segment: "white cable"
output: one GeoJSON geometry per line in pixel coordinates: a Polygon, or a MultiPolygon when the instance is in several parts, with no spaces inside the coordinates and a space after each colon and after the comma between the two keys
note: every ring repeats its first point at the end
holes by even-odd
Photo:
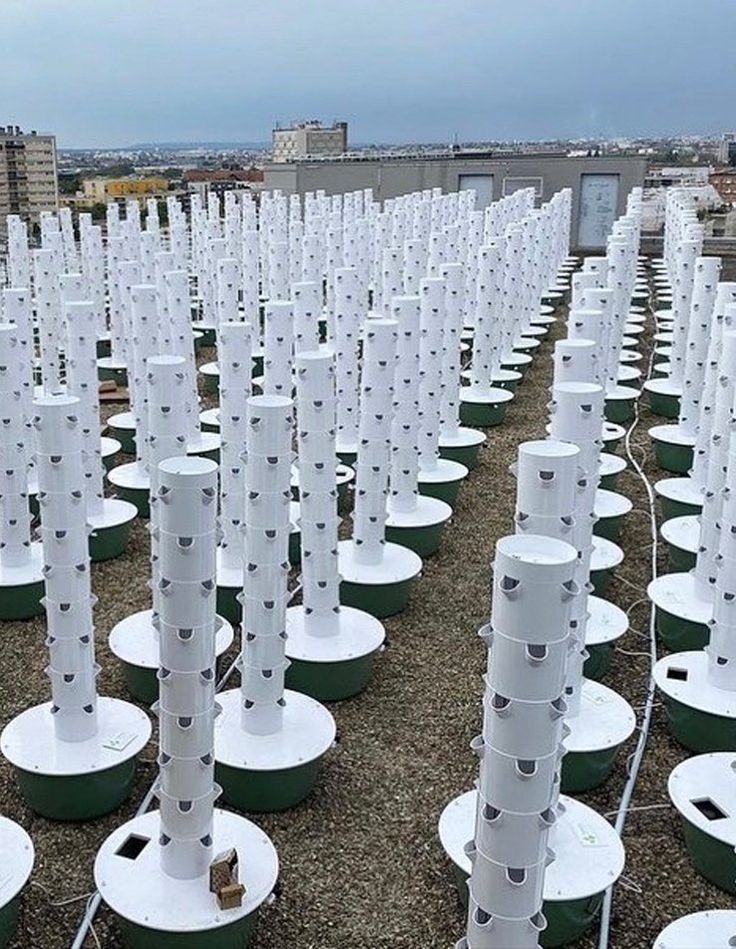
{"type": "MultiPolygon", "coordinates": [[[[627,778],[617,810],[614,826],[618,834],[622,836],[627,814],[631,809],[630,802],[632,798],[647,743],[650,728],[656,688],[652,672],[657,661],[655,612],[654,607],[650,603],[649,636],[649,654],[651,662],[645,704],[636,747],[630,759],[630,766],[627,778]]],[[[648,498],[652,539],[651,554],[651,574],[653,580],[657,578],[658,530],[654,494],[650,481],[638,461],[634,458],[631,448],[631,436],[639,422],[639,406],[636,402],[635,417],[625,436],[625,446],[627,456],[644,485],[648,498]]],[[[605,892],[601,914],[598,945],[598,949],[608,949],[610,935],[613,887],[609,887],[605,892]]],[[[654,344],[652,343],[647,378],[651,377],[654,355],[654,344]]]]}

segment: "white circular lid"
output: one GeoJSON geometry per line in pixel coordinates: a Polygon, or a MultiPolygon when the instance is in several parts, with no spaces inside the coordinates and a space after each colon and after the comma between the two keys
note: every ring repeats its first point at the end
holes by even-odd
{"type": "Polygon", "coordinates": [[[338,570],[343,581],[364,585],[380,585],[405,582],[417,576],[422,568],[422,560],[414,551],[395,543],[385,543],[382,548],[383,552],[382,562],[375,564],[364,564],[355,559],[355,548],[352,540],[345,540],[338,543],[338,570]]]}
{"type": "Polygon", "coordinates": [[[599,518],[610,518],[623,516],[627,514],[632,510],[633,504],[628,498],[621,494],[613,491],[599,488],[596,492],[595,499],[595,516],[599,518]]]}
{"type": "Polygon", "coordinates": [[[731,949],[736,944],[732,941],[736,936],[736,911],[728,910],[712,910],[688,915],[676,920],[668,925],[656,939],[652,949],[707,949],[731,949]]]}
{"type": "Polygon", "coordinates": [[[219,367],[217,362],[210,362],[201,365],[198,370],[201,375],[212,377],[219,377],[219,367]]]}
{"type": "Polygon", "coordinates": [[[131,490],[150,490],[150,482],[148,474],[142,464],[136,461],[117,466],[107,473],[107,479],[114,487],[131,490]]]}
{"type": "Polygon", "coordinates": [[[700,519],[698,515],[687,515],[669,519],[660,526],[660,533],[666,542],[682,550],[696,554],[699,547],[700,525],[700,519]]]}
{"type": "Polygon", "coordinates": [[[187,445],[187,454],[199,454],[219,450],[221,446],[221,435],[217,432],[200,431],[187,445]]]}
{"type": "Polygon", "coordinates": [[[44,578],[42,572],[44,564],[43,548],[41,542],[30,542],[30,559],[25,564],[17,565],[7,565],[0,563],[0,588],[16,587],[43,582],[44,578]]]}
{"type": "Polygon", "coordinates": [[[623,364],[619,364],[617,374],[617,379],[624,382],[625,380],[632,381],[640,379],[642,374],[641,370],[633,366],[623,364]]]}
{"type": "Polygon", "coordinates": [[[369,613],[347,606],[341,606],[338,616],[339,627],[333,635],[311,635],[306,632],[304,606],[294,606],[287,610],[286,623],[287,639],[285,651],[288,658],[318,663],[340,662],[367,656],[380,648],[385,639],[385,630],[383,624],[369,613]]]}
{"type": "Polygon", "coordinates": [[[418,480],[419,484],[426,483],[433,484],[453,482],[461,480],[467,477],[469,473],[468,467],[460,463],[449,459],[437,458],[434,468],[427,470],[419,470],[418,475],[418,480]]]}
{"type": "Polygon", "coordinates": [[[564,722],[571,731],[563,741],[563,745],[568,752],[596,752],[619,745],[631,736],[636,725],[636,718],[632,708],[624,698],[603,684],[592,680],[584,679],[581,691],[580,712],[575,716],[567,716],[564,722]]]}
{"type": "Polygon", "coordinates": [[[160,816],[158,811],[151,811],[122,825],[105,840],[96,857],[94,869],[95,882],[105,903],[121,917],[143,927],[174,933],[190,933],[224,927],[252,913],[268,898],[277,880],[279,867],[276,851],[268,836],[254,824],[236,813],[215,809],[213,828],[213,855],[234,848],[239,856],[239,878],[246,888],[241,906],[221,911],[214,894],[210,892],[208,874],[194,879],[176,879],[162,872],[159,840],[160,816]],[[133,859],[121,855],[120,850],[131,835],[147,842],[139,854],[133,859]]]}
{"type": "Polygon", "coordinates": [[[132,503],[119,499],[105,497],[103,501],[102,511],[98,513],[87,512],[87,523],[95,530],[118,527],[131,521],[137,516],[137,508],[132,503]]]}
{"type": "Polygon", "coordinates": [[[599,471],[600,477],[610,476],[623,472],[627,467],[627,461],[623,457],[606,452],[600,453],[600,462],[599,471]]]}
{"type": "MultiPolygon", "coordinates": [[[[134,666],[151,669],[158,669],[160,664],[160,655],[158,634],[152,624],[152,609],[131,614],[115,625],[109,636],[109,646],[114,655],[122,661],[134,666]]],[[[233,626],[221,616],[217,616],[218,626],[216,637],[216,656],[220,656],[228,649],[234,638],[233,626]]]]}
{"type": "Polygon", "coordinates": [[[655,493],[661,497],[682,503],[703,507],[703,494],[702,489],[691,477],[671,477],[657,481],[654,485],[655,493]]]}
{"type": "Polygon", "coordinates": [[[650,378],[644,383],[644,387],[648,392],[663,396],[680,397],[682,394],[682,384],[673,382],[667,377],[650,378]]]}
{"type": "Polygon", "coordinates": [[[624,427],[618,424],[605,421],[604,420],[602,428],[602,438],[604,442],[623,438],[626,433],[626,431],[624,427]]]}
{"type": "Polygon", "coordinates": [[[220,423],[219,418],[219,407],[215,407],[209,409],[203,410],[199,415],[200,424],[204,425],[205,424],[217,426],[219,427],[220,423]]]}
{"type": "Polygon", "coordinates": [[[487,441],[486,435],[482,432],[476,429],[461,426],[454,432],[450,434],[444,434],[441,432],[439,438],[439,444],[440,448],[467,448],[482,444],[487,441]]]}
{"type": "Polygon", "coordinates": [[[611,642],[619,638],[628,630],[629,622],[626,612],[608,600],[590,594],[587,601],[588,617],[585,630],[585,646],[593,646],[611,642]]]}
{"type": "MultiPolygon", "coordinates": [[[[736,779],[736,754],[732,752],[718,752],[697,755],[683,761],[671,771],[668,781],[668,791],[672,802],[682,817],[702,832],[732,848],[736,847],[736,815],[733,808],[733,786],[736,779]],[[722,812],[722,816],[712,819],[698,804],[709,803],[722,812]]],[[[716,817],[714,811],[708,808],[711,814],[716,817]]]]}
{"type": "Polygon", "coordinates": [[[107,421],[107,425],[112,428],[121,429],[136,430],[135,417],[131,411],[126,411],[110,416],[107,421]]]}
{"type": "MultiPolygon", "coordinates": [[[[560,902],[582,899],[601,892],[614,883],[623,870],[625,857],[624,849],[618,834],[609,822],[590,807],[568,796],[561,795],[559,800],[564,807],[550,833],[548,844],[555,854],[555,858],[546,869],[543,896],[545,901],[560,902]]],[[[440,817],[438,830],[441,844],[447,855],[457,867],[467,874],[471,872],[471,863],[464,851],[465,844],[474,837],[478,793],[473,790],[458,796],[445,807],[440,817]]]]}
{"type": "MultiPolygon", "coordinates": [[[[460,399],[461,403],[484,405],[498,405],[511,402],[515,398],[515,394],[509,390],[491,385],[479,388],[471,386],[467,386],[463,388],[460,394],[460,399]]],[[[492,378],[503,381],[501,376],[497,375],[492,378]]],[[[515,373],[514,369],[508,372],[515,373]]]]}
{"type": "Polygon", "coordinates": [[[590,569],[594,572],[607,569],[611,569],[619,565],[624,560],[624,552],[618,545],[606,538],[594,535],[592,539],[592,549],[590,569]]]}
{"type": "Polygon", "coordinates": [[[713,607],[712,597],[701,598],[701,586],[696,583],[693,573],[669,573],[662,575],[651,581],[647,588],[647,594],[657,607],[684,620],[700,624],[707,624],[712,617],[713,607]]]}
{"type": "MultiPolygon", "coordinates": [[[[124,370],[128,367],[125,361],[114,361],[114,358],[111,354],[106,356],[97,357],[97,364],[98,368],[109,369],[124,370]]],[[[99,339],[103,339],[105,337],[100,336],[99,339]]]]}
{"type": "Polygon", "coordinates": [[[693,448],[696,441],[696,436],[687,432],[680,426],[676,424],[664,424],[654,426],[649,429],[649,436],[654,440],[680,447],[686,447],[693,448]]]}
{"type": "Polygon", "coordinates": [[[688,707],[704,713],[730,718],[736,718],[736,693],[714,687],[708,679],[708,654],[704,649],[673,654],[659,660],[655,666],[653,674],[657,687],[669,697],[688,707]]]}
{"type": "Polygon", "coordinates": [[[606,389],[605,394],[605,401],[617,402],[622,401],[633,401],[639,398],[641,394],[640,390],[634,388],[629,386],[618,385],[606,389]]]}
{"type": "Polygon", "coordinates": [[[151,738],[151,722],[144,712],[131,703],[108,697],[99,697],[97,708],[98,733],[85,741],[74,742],[58,741],[55,734],[50,702],[27,709],[8,723],[0,737],[0,749],[12,765],[26,771],[53,777],[76,776],[98,772],[114,767],[138,754],[151,738]]]}
{"type": "Polygon", "coordinates": [[[115,438],[107,436],[100,436],[100,449],[102,458],[106,458],[118,453],[121,449],[121,443],[115,438]]]}
{"type": "Polygon", "coordinates": [[[265,735],[251,734],[243,730],[241,719],[242,694],[239,688],[219,694],[217,700],[222,710],[215,723],[215,756],[218,763],[235,768],[262,771],[273,771],[293,768],[313,761],[324,754],[333,744],[336,733],[336,722],[325,706],[308,696],[288,689],[284,691],[285,704],[281,728],[277,733],[265,735]]]}
{"type": "Polygon", "coordinates": [[[29,835],[22,827],[10,819],[0,816],[0,852],[2,856],[2,869],[0,869],[0,908],[7,906],[20,892],[25,885],[33,869],[35,854],[33,844],[29,835]]]}
{"type": "Polygon", "coordinates": [[[391,509],[391,499],[388,501],[386,527],[409,528],[416,528],[427,527],[446,522],[452,515],[453,511],[449,504],[439,499],[419,494],[416,498],[416,507],[411,511],[395,511],[391,509]]]}

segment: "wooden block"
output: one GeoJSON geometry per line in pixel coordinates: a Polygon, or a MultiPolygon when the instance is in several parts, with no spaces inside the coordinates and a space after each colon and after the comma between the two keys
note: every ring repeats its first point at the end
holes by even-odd
{"type": "Polygon", "coordinates": [[[210,865],[209,871],[210,891],[218,894],[225,886],[238,883],[238,858],[236,849],[232,848],[217,855],[213,860],[210,865]]]}
{"type": "Polygon", "coordinates": [[[241,883],[234,883],[221,888],[217,893],[217,898],[218,906],[223,910],[231,909],[240,907],[245,893],[245,886],[241,883]]]}

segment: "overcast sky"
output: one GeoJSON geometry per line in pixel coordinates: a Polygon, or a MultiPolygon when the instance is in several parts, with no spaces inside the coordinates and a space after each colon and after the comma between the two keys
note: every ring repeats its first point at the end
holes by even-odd
{"type": "Polygon", "coordinates": [[[0,121],[57,133],[61,146],[114,146],[146,141],[265,141],[274,122],[303,118],[348,119],[352,142],[449,142],[456,133],[461,140],[716,132],[736,127],[736,0],[343,0],[26,0],[0,0],[0,121]]]}

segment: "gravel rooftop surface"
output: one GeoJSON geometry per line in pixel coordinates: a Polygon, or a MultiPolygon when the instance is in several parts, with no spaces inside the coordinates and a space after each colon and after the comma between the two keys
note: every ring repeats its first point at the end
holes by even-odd
{"type": "MultiPolygon", "coordinates": [[[[449,949],[464,931],[464,918],[437,835],[437,820],[447,801],[472,786],[478,765],[468,744],[479,731],[485,651],[476,633],[489,614],[489,567],[496,538],[511,532],[515,487],[508,468],[521,441],[543,436],[551,375],[551,340],[565,333],[562,314],[537,356],[502,427],[490,430],[480,465],[461,490],[459,503],[438,555],[426,562],[407,612],[386,622],[389,646],[378,662],[370,689],[354,699],[331,706],[339,727],[339,744],[326,758],[314,795],[293,811],[254,818],[275,841],[282,867],[279,898],[262,911],[253,949],[449,949]]],[[[627,851],[626,877],[615,893],[610,946],[614,949],[644,949],[673,918],[702,909],[734,907],[734,901],[700,878],[689,865],[676,813],[669,807],[665,783],[670,771],[687,753],[667,736],[663,709],[658,703],[633,807],[666,806],[630,813],[624,840],[627,851]]],[[[10,949],[63,949],[70,946],[91,890],[94,855],[107,834],[132,815],[156,775],[154,743],[144,752],[134,793],[125,807],[105,818],[83,824],[56,824],[34,816],[23,803],[7,763],[0,761],[0,811],[25,826],[38,851],[32,887],[27,889],[18,934],[10,949]]],[[[114,623],[148,604],[148,533],[138,520],[126,555],[94,568],[100,695],[126,696],[119,666],[107,647],[107,636],[114,623]]],[[[0,725],[33,703],[48,700],[43,621],[2,624],[0,659],[4,673],[0,725]]],[[[635,502],[620,542],[628,554],[608,595],[626,610],[642,599],[649,576],[651,541],[646,492],[631,466],[620,478],[618,488],[635,502]]],[[[620,642],[606,683],[623,694],[639,712],[646,694],[648,606],[641,602],[631,609],[632,629],[620,642]]],[[[604,789],[579,797],[604,814],[614,812],[623,786],[631,740],[604,789]]],[[[663,476],[653,465],[647,433],[652,417],[644,406],[631,446],[651,479],[663,476]]],[[[95,920],[95,934],[103,949],[122,947],[114,917],[103,908],[95,920]]],[[[596,946],[595,930],[577,948],[596,946]]],[[[90,934],[84,947],[96,945],[90,934]]]]}

